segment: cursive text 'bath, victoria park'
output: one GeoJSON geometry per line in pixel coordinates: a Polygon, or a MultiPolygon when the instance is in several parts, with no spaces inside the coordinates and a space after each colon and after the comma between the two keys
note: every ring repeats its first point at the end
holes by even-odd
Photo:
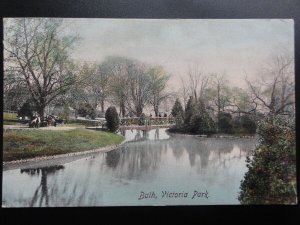
{"type": "Polygon", "coordinates": [[[138,200],[149,199],[157,199],[158,197],[163,198],[168,198],[170,199],[175,198],[189,198],[193,199],[200,198],[209,198],[208,192],[207,190],[203,191],[194,190],[193,192],[189,192],[181,191],[183,192],[168,191],[164,190],[166,191],[161,191],[160,195],[157,193],[153,191],[147,192],[141,191],[139,196],[138,200]]]}

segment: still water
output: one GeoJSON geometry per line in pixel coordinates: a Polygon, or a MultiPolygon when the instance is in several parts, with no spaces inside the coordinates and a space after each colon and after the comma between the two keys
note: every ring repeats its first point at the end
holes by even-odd
{"type": "Polygon", "coordinates": [[[121,132],[128,142],[118,149],[109,152],[87,155],[73,161],[64,163],[53,161],[50,166],[42,167],[34,167],[11,169],[4,167],[3,176],[2,205],[6,207],[34,207],[47,206],[51,207],[64,206],[108,206],[157,205],[186,205],[239,204],[238,195],[240,183],[247,169],[245,161],[246,157],[255,146],[257,139],[230,139],[204,138],[170,134],[163,128],[148,131],[126,130],[121,132]]]}

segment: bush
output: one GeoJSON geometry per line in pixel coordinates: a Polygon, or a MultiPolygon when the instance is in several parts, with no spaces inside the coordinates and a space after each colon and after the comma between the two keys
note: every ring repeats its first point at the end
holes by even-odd
{"type": "Polygon", "coordinates": [[[175,126],[178,130],[179,129],[183,128],[184,121],[184,117],[182,113],[178,113],[175,118],[175,126]]]}
{"type": "Polygon", "coordinates": [[[277,116],[273,118],[268,118],[257,126],[259,129],[260,143],[251,156],[247,157],[247,163],[248,171],[245,175],[240,187],[241,190],[238,199],[243,204],[287,204],[296,203],[297,194],[296,191],[296,158],[295,125],[293,121],[289,121],[285,119],[277,116]]]}
{"type": "Polygon", "coordinates": [[[184,123],[187,130],[189,130],[189,128],[192,116],[197,113],[196,110],[196,104],[193,98],[191,97],[190,97],[187,103],[187,104],[184,115],[184,123]]]}
{"type": "Polygon", "coordinates": [[[218,116],[218,132],[223,133],[233,133],[233,122],[231,114],[223,112],[221,112],[218,116]]]}
{"type": "Polygon", "coordinates": [[[235,133],[248,134],[255,134],[256,132],[257,126],[254,119],[247,115],[242,115],[244,116],[235,117],[232,122],[233,126],[233,130],[235,133]]]}
{"type": "Polygon", "coordinates": [[[112,106],[110,107],[106,110],[105,117],[107,124],[107,128],[112,132],[116,132],[118,130],[119,126],[119,119],[117,111],[115,107],[112,106]]]}
{"type": "Polygon", "coordinates": [[[194,115],[193,115],[190,122],[190,130],[188,130],[192,133],[199,134],[210,134],[215,133],[215,124],[211,117],[206,113],[201,113],[194,115]]]}
{"type": "Polygon", "coordinates": [[[256,132],[257,127],[255,121],[252,119],[247,115],[243,115],[242,117],[241,115],[241,127],[245,133],[253,134],[257,133],[256,132]]]}
{"type": "Polygon", "coordinates": [[[172,116],[177,117],[180,113],[182,117],[184,113],[183,108],[178,98],[177,98],[175,102],[171,112],[172,116]]]}

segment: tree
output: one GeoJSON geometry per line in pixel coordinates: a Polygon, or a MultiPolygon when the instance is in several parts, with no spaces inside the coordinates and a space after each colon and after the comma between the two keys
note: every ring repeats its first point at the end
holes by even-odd
{"type": "Polygon", "coordinates": [[[294,72],[293,64],[294,60],[291,56],[277,56],[269,67],[264,69],[261,73],[260,79],[255,82],[256,83],[250,81],[246,78],[247,83],[255,102],[260,106],[263,111],[271,115],[276,116],[274,115],[289,113],[293,111],[293,107],[295,103],[295,95],[294,72]]]}
{"type": "Polygon", "coordinates": [[[189,99],[190,100],[188,100],[184,115],[184,123],[187,128],[187,130],[189,126],[191,121],[192,116],[195,114],[196,110],[196,103],[193,97],[191,95],[189,99]]]}
{"type": "MultiPolygon", "coordinates": [[[[231,101],[231,93],[230,88],[225,84],[228,83],[225,79],[223,75],[213,74],[212,77],[212,85],[207,91],[207,95],[209,100],[210,108],[217,112],[217,118],[219,121],[220,114],[220,113],[225,111],[226,107],[230,105],[231,101]]],[[[219,124],[218,120],[217,124],[219,124]]]]}
{"type": "Polygon", "coordinates": [[[109,87],[110,85],[110,90],[109,90],[113,98],[112,99],[113,103],[114,103],[119,106],[120,110],[119,116],[121,114],[124,118],[126,114],[126,108],[125,104],[126,100],[126,94],[128,90],[128,67],[132,62],[128,59],[124,57],[113,56],[111,57],[107,57],[103,63],[102,62],[101,67],[105,68],[104,71],[107,77],[111,78],[109,87]]]}
{"type": "Polygon", "coordinates": [[[200,113],[198,112],[191,117],[190,127],[190,131],[191,133],[200,134],[210,134],[215,133],[215,124],[211,117],[210,117],[208,113],[200,113]]]}
{"type": "Polygon", "coordinates": [[[197,101],[200,99],[200,100],[204,101],[205,96],[205,92],[210,82],[210,77],[205,75],[201,70],[200,70],[198,65],[194,65],[189,67],[188,76],[188,83],[186,86],[185,84],[183,85],[187,87],[187,91],[191,97],[192,95],[196,102],[197,101]]]}
{"type": "MultiPolygon", "coordinates": [[[[152,88],[151,82],[149,74],[147,70],[147,66],[137,61],[131,61],[129,65],[127,66],[128,78],[127,83],[128,81],[128,88],[126,92],[126,107],[138,117],[142,115],[144,107],[149,103],[153,89],[152,88]]],[[[155,102],[157,108],[157,101],[156,103],[155,102]]]]}
{"type": "Polygon", "coordinates": [[[6,28],[6,35],[4,41],[5,59],[6,57],[5,71],[14,71],[18,79],[27,87],[30,94],[36,105],[38,113],[43,117],[46,106],[58,96],[64,94],[75,81],[75,75],[72,69],[72,64],[69,58],[69,51],[74,44],[77,38],[73,36],[62,36],[61,33],[63,19],[41,18],[18,18],[16,19],[9,19],[10,24],[6,28]]]}
{"type": "MultiPolygon", "coordinates": [[[[80,71],[80,77],[82,81],[80,84],[76,85],[75,94],[79,100],[89,106],[90,110],[89,114],[93,120],[96,116],[96,111],[101,99],[101,90],[99,78],[97,72],[97,66],[94,64],[90,64],[84,63],[81,68],[80,71]]],[[[75,96],[73,95],[70,97],[72,98],[75,96]]]]}
{"type": "Polygon", "coordinates": [[[100,100],[101,111],[104,112],[105,108],[104,109],[104,104],[110,94],[110,90],[109,87],[111,79],[110,80],[109,71],[108,73],[109,68],[106,67],[106,64],[102,64],[98,67],[97,72],[97,77],[98,77],[97,81],[99,90],[100,100]]]}
{"type": "Polygon", "coordinates": [[[17,111],[28,99],[30,99],[30,94],[27,88],[27,87],[22,80],[19,80],[17,75],[15,72],[9,71],[4,71],[5,77],[4,75],[3,84],[4,82],[3,89],[3,99],[4,109],[17,111]]]}
{"type": "Polygon", "coordinates": [[[171,112],[172,116],[177,117],[177,115],[181,114],[179,115],[183,116],[184,114],[183,108],[182,106],[178,98],[177,98],[174,104],[171,112]]]}
{"type": "Polygon", "coordinates": [[[110,107],[106,110],[105,117],[107,124],[107,128],[112,132],[116,132],[118,130],[119,126],[119,119],[117,111],[115,107],[113,106],[110,107]]]}
{"type": "Polygon", "coordinates": [[[243,204],[297,204],[296,177],[296,146],[295,123],[294,119],[288,119],[278,115],[275,116],[271,115],[259,124],[259,134],[260,140],[259,144],[251,156],[248,156],[246,161],[248,170],[245,175],[240,187],[241,190],[238,199],[243,204]]]}
{"type": "Polygon", "coordinates": [[[170,96],[170,93],[166,93],[165,90],[169,77],[161,66],[154,66],[156,67],[151,67],[148,72],[150,77],[151,87],[150,85],[151,91],[150,89],[151,94],[150,99],[150,103],[153,107],[155,114],[156,118],[159,114],[159,108],[160,104],[170,96]]]}
{"type": "Polygon", "coordinates": [[[245,114],[255,116],[257,116],[257,111],[258,105],[256,101],[255,102],[255,97],[249,91],[239,88],[235,87],[232,89],[231,104],[230,102],[231,109],[227,110],[230,112],[238,115],[240,118],[241,114],[245,114]]]}

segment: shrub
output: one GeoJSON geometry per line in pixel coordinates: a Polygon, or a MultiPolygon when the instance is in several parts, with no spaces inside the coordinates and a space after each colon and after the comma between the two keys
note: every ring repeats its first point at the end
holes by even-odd
{"type": "Polygon", "coordinates": [[[110,107],[106,110],[105,117],[107,124],[107,128],[112,132],[116,132],[118,130],[119,126],[119,119],[117,111],[115,107],[113,106],[110,107]]]}
{"type": "Polygon", "coordinates": [[[257,126],[254,119],[247,115],[242,115],[244,116],[240,116],[236,117],[232,120],[233,130],[236,133],[251,134],[255,134],[256,132],[257,126]]]}
{"type": "Polygon", "coordinates": [[[206,113],[200,113],[193,115],[190,122],[190,130],[188,130],[192,133],[199,134],[210,134],[215,132],[215,124],[211,117],[206,113]]]}
{"type": "Polygon", "coordinates": [[[184,117],[182,113],[181,112],[177,114],[175,118],[175,126],[178,130],[179,129],[183,128],[184,121],[184,117]]]}
{"type": "Polygon", "coordinates": [[[231,114],[223,112],[221,112],[218,116],[218,131],[221,133],[233,133],[233,123],[231,114]]]}
{"type": "Polygon", "coordinates": [[[247,163],[248,171],[245,175],[240,187],[241,190],[238,199],[243,204],[287,204],[296,203],[297,194],[296,191],[296,163],[295,132],[295,127],[294,123],[285,119],[277,116],[273,118],[268,118],[264,121],[260,123],[258,127],[259,131],[260,142],[258,146],[251,156],[247,157],[247,163]]]}
{"type": "Polygon", "coordinates": [[[185,110],[184,119],[184,123],[187,130],[189,130],[190,122],[192,117],[196,112],[196,104],[193,98],[191,97],[190,97],[187,103],[186,109],[185,110]]]}
{"type": "Polygon", "coordinates": [[[184,113],[183,108],[178,98],[177,98],[174,104],[171,112],[172,116],[177,117],[180,113],[182,117],[184,113]]]}
{"type": "Polygon", "coordinates": [[[241,127],[245,133],[254,134],[256,133],[256,129],[257,127],[255,121],[247,115],[243,115],[242,117],[241,115],[241,127]]]}

